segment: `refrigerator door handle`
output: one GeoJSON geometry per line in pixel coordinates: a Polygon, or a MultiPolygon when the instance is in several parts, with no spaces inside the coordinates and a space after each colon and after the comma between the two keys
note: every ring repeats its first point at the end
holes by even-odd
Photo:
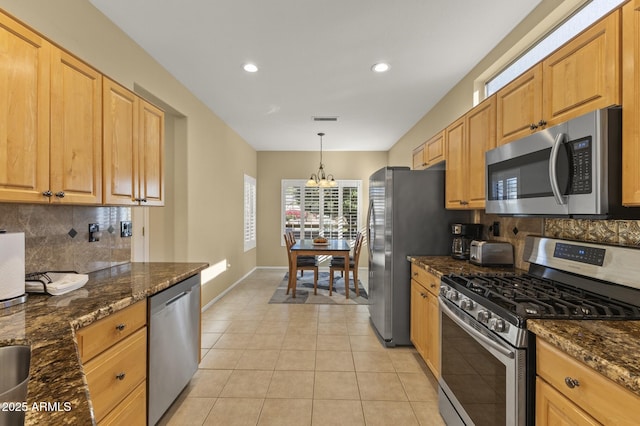
{"type": "MultiPolygon", "coordinates": [[[[369,252],[369,258],[370,260],[373,253],[373,246],[372,233],[374,233],[375,229],[372,224],[372,220],[375,221],[375,214],[373,209],[374,207],[373,200],[371,200],[369,204],[367,215],[367,244],[369,252]]],[[[375,233],[373,237],[375,240],[375,233]]]]}

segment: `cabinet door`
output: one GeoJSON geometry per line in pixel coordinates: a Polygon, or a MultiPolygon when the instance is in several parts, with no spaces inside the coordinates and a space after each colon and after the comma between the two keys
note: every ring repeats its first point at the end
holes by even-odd
{"type": "Polygon", "coordinates": [[[594,110],[620,104],[620,11],[616,10],[557,50],[543,62],[543,116],[550,126],[594,110]]]}
{"type": "Polygon", "coordinates": [[[427,331],[427,358],[426,362],[436,379],[439,379],[440,359],[440,343],[439,339],[440,327],[440,322],[438,300],[437,296],[431,293],[427,293],[427,311],[426,315],[427,331]]]}
{"type": "Polygon", "coordinates": [[[414,149],[412,153],[412,169],[417,170],[421,170],[427,167],[426,159],[426,143],[414,149]]]}
{"type": "Polygon", "coordinates": [[[425,158],[426,162],[429,167],[440,162],[445,160],[444,151],[445,153],[444,143],[445,135],[443,130],[425,143],[425,158]]]}
{"type": "Polygon", "coordinates": [[[465,139],[465,122],[464,117],[454,122],[445,130],[446,134],[446,189],[445,187],[446,200],[445,207],[449,209],[466,209],[465,186],[467,171],[467,167],[465,139]]]}
{"type": "Polygon", "coordinates": [[[49,94],[50,74],[50,44],[41,37],[0,13],[0,197],[0,201],[35,202],[49,203],[49,199],[42,194],[49,189],[49,146],[50,100],[49,94]]]}
{"type": "Polygon", "coordinates": [[[139,197],[144,205],[160,206],[164,205],[164,114],[162,110],[143,100],[140,100],[140,125],[139,148],[140,186],[139,197]]]}
{"type": "Polygon", "coordinates": [[[426,362],[427,356],[427,338],[426,297],[427,291],[416,281],[412,279],[411,282],[411,296],[410,319],[410,338],[415,347],[418,352],[426,362]]]}
{"type": "Polygon", "coordinates": [[[539,123],[542,118],[542,64],[537,64],[497,92],[497,144],[502,145],[528,135],[532,132],[531,125],[539,123]]]}
{"type": "Polygon", "coordinates": [[[51,84],[51,133],[50,154],[51,158],[50,189],[53,193],[52,202],[62,202],[76,204],[102,204],[102,77],[100,73],[60,49],[53,48],[52,53],[51,84]]]}
{"type": "Polygon", "coordinates": [[[538,377],[536,380],[536,425],[541,426],[551,425],[556,426],[601,425],[598,422],[566,398],[543,380],[538,377]]]}
{"type": "Polygon", "coordinates": [[[623,118],[622,157],[622,203],[627,206],[640,206],[640,161],[640,0],[635,0],[626,4],[623,8],[623,81],[624,91],[622,97],[622,102],[624,106],[622,110],[623,118]]]}
{"type": "Polygon", "coordinates": [[[103,166],[104,200],[105,204],[137,205],[139,183],[138,182],[138,136],[139,98],[133,93],[107,78],[103,78],[103,145],[103,166]]]}
{"type": "Polygon", "coordinates": [[[475,209],[484,209],[485,205],[485,180],[486,168],[485,155],[487,151],[496,147],[496,97],[492,96],[471,110],[467,115],[468,174],[468,191],[467,200],[469,203],[468,207],[475,209]]]}

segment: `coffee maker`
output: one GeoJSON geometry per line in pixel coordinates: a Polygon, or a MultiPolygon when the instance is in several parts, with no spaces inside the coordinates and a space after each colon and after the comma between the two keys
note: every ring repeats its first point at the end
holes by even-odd
{"type": "Polygon", "coordinates": [[[451,224],[451,232],[453,236],[451,255],[453,259],[468,260],[469,258],[471,241],[481,239],[483,224],[461,223],[451,224]]]}

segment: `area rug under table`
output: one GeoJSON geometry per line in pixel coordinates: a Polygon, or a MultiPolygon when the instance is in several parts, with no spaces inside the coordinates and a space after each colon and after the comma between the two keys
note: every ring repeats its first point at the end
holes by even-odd
{"type": "Polygon", "coordinates": [[[283,279],[274,293],[269,303],[312,304],[368,304],[368,296],[360,281],[358,286],[359,290],[359,296],[356,296],[353,279],[349,279],[349,300],[345,295],[345,280],[339,273],[334,275],[334,279],[332,296],[329,296],[329,272],[320,272],[318,278],[317,291],[317,295],[314,295],[313,282],[313,271],[305,271],[304,276],[297,275],[296,297],[292,298],[292,292],[286,293],[288,282],[288,273],[286,273],[283,279]]]}

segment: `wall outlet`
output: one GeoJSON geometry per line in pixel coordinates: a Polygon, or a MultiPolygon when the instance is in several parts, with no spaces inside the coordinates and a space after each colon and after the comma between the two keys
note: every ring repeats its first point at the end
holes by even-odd
{"type": "Polygon", "coordinates": [[[101,234],[99,229],[99,225],[96,223],[90,223],[88,226],[89,238],[89,242],[97,242],[100,240],[101,234]]]}
{"type": "Polygon", "coordinates": [[[120,234],[122,238],[128,237],[132,237],[132,222],[130,221],[121,221],[120,224],[120,234]]]}
{"type": "Polygon", "coordinates": [[[496,221],[494,221],[491,227],[493,237],[494,236],[500,236],[500,222],[496,221]]]}

